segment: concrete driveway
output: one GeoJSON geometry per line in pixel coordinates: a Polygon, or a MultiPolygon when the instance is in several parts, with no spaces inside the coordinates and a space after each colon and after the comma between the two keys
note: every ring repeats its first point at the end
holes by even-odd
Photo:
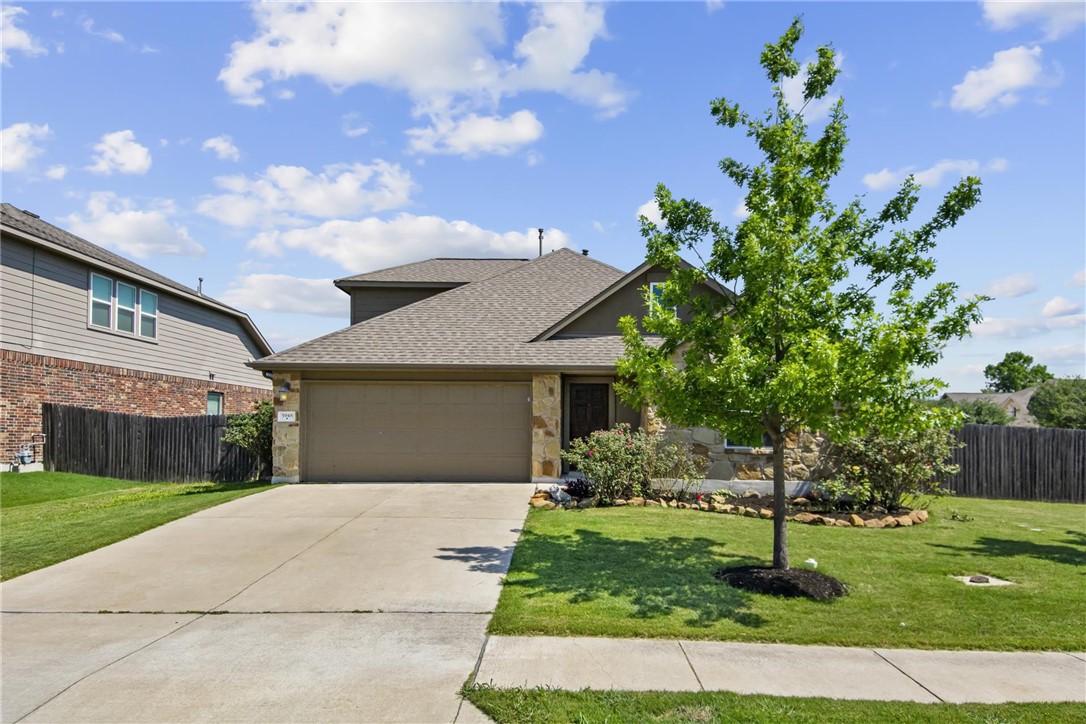
{"type": "Polygon", "coordinates": [[[212,508],[102,549],[2,584],[2,721],[53,722],[251,721],[464,722],[478,715],[456,693],[480,657],[485,628],[526,513],[530,484],[289,485],[212,508]]]}

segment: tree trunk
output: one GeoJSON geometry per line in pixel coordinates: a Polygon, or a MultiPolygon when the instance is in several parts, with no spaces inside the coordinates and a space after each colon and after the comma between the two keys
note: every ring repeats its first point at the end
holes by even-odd
{"type": "Polygon", "coordinates": [[[786,520],[785,470],[784,462],[785,430],[778,428],[777,433],[771,435],[773,442],[773,470],[774,512],[773,518],[774,538],[773,567],[777,569],[785,569],[789,568],[786,520]]]}

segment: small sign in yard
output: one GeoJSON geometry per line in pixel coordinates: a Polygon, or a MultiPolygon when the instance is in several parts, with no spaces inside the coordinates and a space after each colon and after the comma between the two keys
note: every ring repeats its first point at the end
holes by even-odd
{"type": "Polygon", "coordinates": [[[292,423],[297,421],[297,412],[293,411],[279,411],[277,414],[277,422],[283,422],[292,423]]]}

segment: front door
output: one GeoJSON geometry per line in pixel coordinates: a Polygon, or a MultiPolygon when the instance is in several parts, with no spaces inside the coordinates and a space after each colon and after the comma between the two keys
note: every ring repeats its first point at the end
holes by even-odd
{"type": "Polygon", "coordinates": [[[570,441],[586,436],[595,431],[609,428],[609,409],[610,387],[607,383],[569,383],[570,407],[569,436],[570,441]]]}

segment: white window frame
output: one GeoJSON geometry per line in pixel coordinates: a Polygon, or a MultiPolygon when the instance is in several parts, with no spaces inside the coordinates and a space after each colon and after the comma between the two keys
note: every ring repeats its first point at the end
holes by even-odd
{"type": "Polygon", "coordinates": [[[97,331],[107,332],[121,336],[154,343],[158,343],[159,320],[158,307],[159,293],[147,291],[135,284],[96,272],[90,271],[88,280],[87,327],[97,331]],[[105,300],[96,299],[94,295],[94,286],[96,278],[107,281],[110,286],[110,297],[108,301],[109,317],[108,326],[94,323],[94,314],[95,304],[108,304],[105,300]],[[134,289],[134,307],[125,307],[119,304],[118,289],[121,284],[134,289]],[[119,310],[131,311],[133,315],[133,328],[130,332],[119,328],[119,310]],[[142,334],[142,322],[145,317],[154,320],[155,334],[151,336],[142,334]],[[155,301],[155,310],[152,314],[143,310],[143,294],[151,295],[155,301]]]}
{"type": "Polygon", "coordinates": [[[225,414],[225,394],[220,391],[208,391],[206,400],[207,404],[205,408],[207,416],[212,415],[209,408],[213,396],[217,396],[218,402],[219,412],[216,414],[221,416],[225,414]]]}
{"type": "Polygon", "coordinates": [[[141,338],[153,340],[157,340],[158,330],[158,312],[159,294],[142,289],[138,290],[138,297],[139,311],[137,317],[137,333],[141,338]],[[145,335],[143,332],[143,322],[145,318],[153,320],[154,326],[154,335],[145,335]],[[144,296],[146,295],[154,298],[154,313],[145,311],[144,306],[144,296]]]}
{"type": "Polygon", "coordinates": [[[114,330],[125,334],[136,334],[137,330],[139,299],[140,290],[137,286],[117,279],[114,283],[114,309],[115,313],[114,330]],[[122,286],[132,290],[132,307],[123,306],[121,302],[120,292],[122,286]],[[132,326],[132,330],[121,329],[120,322],[121,313],[122,311],[131,313],[132,326]]]}

